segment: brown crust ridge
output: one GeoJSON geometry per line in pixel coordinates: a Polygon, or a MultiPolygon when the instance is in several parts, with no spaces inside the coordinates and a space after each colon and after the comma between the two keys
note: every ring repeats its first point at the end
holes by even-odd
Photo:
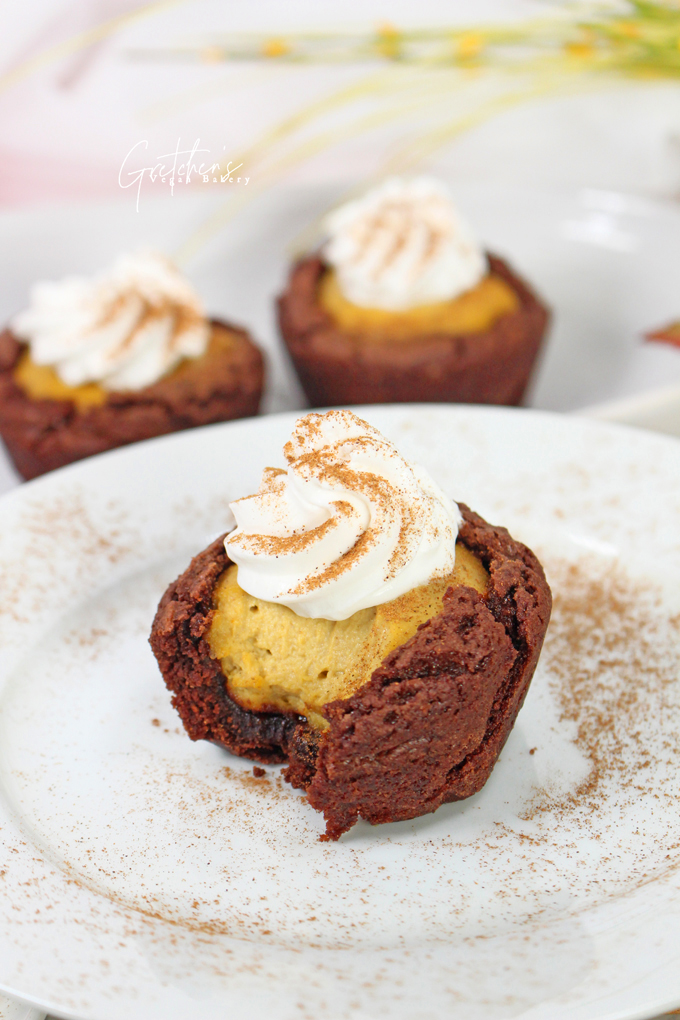
{"type": "Polygon", "coordinates": [[[19,473],[27,480],[86,457],[134,442],[194,427],[257,414],[262,391],[264,368],[262,354],[245,330],[220,320],[211,320],[214,338],[221,331],[227,331],[234,343],[213,346],[203,358],[184,363],[179,369],[150,386],[131,392],[111,392],[105,404],[80,412],[71,400],[32,399],[14,382],[13,371],[25,347],[8,329],[0,333],[0,434],[19,473]]]}
{"type": "Polygon", "coordinates": [[[384,343],[362,341],[361,337],[338,328],[317,300],[318,283],[327,266],[317,254],[303,259],[293,267],[285,290],[278,300],[279,326],[310,406],[403,402],[451,402],[517,405],[523,397],[549,321],[549,312],[526,282],[514,273],[502,259],[488,253],[489,271],[503,279],[516,293],[521,304],[517,310],[503,316],[486,331],[455,336],[433,335],[420,336],[412,342],[384,343]]]}
{"type": "Polygon", "coordinates": [[[164,593],[153,624],[150,642],[175,706],[191,739],[213,740],[233,753],[262,762],[289,762],[284,775],[293,786],[305,790],[310,804],[324,813],[326,832],[322,839],[336,840],[361,817],[373,824],[413,818],[435,810],[443,803],[463,799],[479,791],[488,778],[517,717],[536,666],[550,616],[551,592],[536,556],[503,528],[493,527],[461,503],[464,520],[459,539],[482,560],[490,575],[486,597],[463,585],[447,592],[442,612],[422,626],[409,641],[389,654],[365,685],[349,698],[333,702],[323,708],[330,725],[323,733],[311,729],[303,717],[274,711],[259,713],[242,708],[229,697],[219,661],[212,659],[206,637],[213,615],[212,601],[216,583],[229,561],[221,538],[192,560],[186,572],[164,593]]]}

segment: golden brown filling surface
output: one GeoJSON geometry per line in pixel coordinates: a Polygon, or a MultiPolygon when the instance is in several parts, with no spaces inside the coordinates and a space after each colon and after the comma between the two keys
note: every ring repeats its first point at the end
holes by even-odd
{"type": "MultiPolygon", "coordinates": [[[[90,383],[78,386],[70,386],[64,383],[52,367],[38,365],[32,360],[28,348],[21,355],[13,373],[14,382],[33,400],[72,400],[78,411],[84,412],[91,408],[105,404],[110,392],[97,383],[90,383]]],[[[220,325],[213,325],[211,337],[207,352],[199,359],[185,359],[164,378],[178,379],[192,371],[195,365],[214,354],[233,346],[234,340],[231,331],[220,325]]]]}
{"type": "Polygon", "coordinates": [[[21,355],[13,374],[14,381],[31,399],[72,400],[81,412],[90,408],[103,405],[107,399],[107,391],[96,383],[71,386],[63,382],[54,369],[50,366],[37,365],[31,358],[28,348],[21,355]]]}
{"type": "Polygon", "coordinates": [[[321,278],[318,291],[318,301],[341,329],[361,335],[362,339],[375,342],[406,341],[425,335],[458,335],[485,331],[504,315],[515,311],[519,306],[519,298],[513,289],[500,277],[489,274],[475,287],[453,300],[420,306],[396,312],[354,305],[343,296],[334,271],[328,270],[321,278]]]}
{"type": "Polygon", "coordinates": [[[347,698],[367,682],[388,653],[411,638],[419,626],[441,612],[443,595],[450,586],[467,585],[484,594],[489,576],[482,563],[462,544],[458,543],[453,573],[377,607],[361,610],[345,621],[301,618],[287,607],[258,599],[244,592],[238,585],[236,565],[229,566],[218,581],[214,597],[214,617],[207,637],[213,657],[220,659],[230,696],[243,707],[258,711],[265,709],[295,712],[305,716],[313,727],[323,729],[327,724],[322,712],[323,705],[339,698],[347,698]]]}

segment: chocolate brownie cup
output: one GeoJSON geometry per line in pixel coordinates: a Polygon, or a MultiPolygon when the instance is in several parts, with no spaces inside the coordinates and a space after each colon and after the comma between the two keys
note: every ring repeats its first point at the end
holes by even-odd
{"type": "Polygon", "coordinates": [[[29,395],[16,380],[16,371],[27,348],[8,329],[0,334],[0,434],[18,472],[27,480],[86,457],[134,442],[189,428],[257,414],[262,393],[264,368],[262,354],[244,329],[212,319],[210,345],[203,358],[186,361],[166,377],[137,391],[107,392],[104,403],[80,409],[73,399],[38,399],[29,395]]]}
{"type": "Polygon", "coordinates": [[[204,318],[197,296],[169,262],[152,252],[121,258],[110,274],[91,281],[77,278],[37,286],[33,307],[17,316],[0,337],[0,434],[19,473],[27,479],[97,453],[174,431],[257,414],[263,386],[263,356],[246,331],[229,323],[204,318]]]}
{"type": "MultiPolygon", "coordinates": [[[[501,528],[492,526],[461,504],[462,519],[456,544],[454,572],[375,607],[327,619],[303,618],[286,606],[274,605],[238,589],[233,562],[221,537],[200,554],[162,596],[149,639],[173,702],[191,739],[207,739],[238,755],[264,763],[287,763],[284,775],[293,786],[305,790],[310,804],[324,814],[327,839],[336,840],[361,817],[372,824],[413,818],[478,792],[488,779],[522,705],[540,653],[550,614],[551,593],[536,555],[501,528]],[[371,652],[361,659],[352,650],[357,636],[371,652]],[[342,667],[329,687],[333,657],[342,667]],[[281,629],[279,646],[267,612],[281,629]],[[324,700],[325,690],[341,695],[324,700]],[[297,662],[298,677],[290,678],[297,662]]],[[[271,507],[271,489],[261,491],[271,507]]],[[[359,540],[350,561],[366,542],[359,540]]],[[[299,548],[300,527],[292,533],[299,548]]]]}
{"type": "Polygon", "coordinates": [[[404,402],[450,402],[519,405],[526,390],[549,322],[549,312],[533,291],[501,258],[488,254],[488,274],[505,282],[517,296],[517,308],[502,315],[485,330],[457,334],[431,333],[396,342],[339,327],[318,300],[319,285],[330,268],[320,255],[304,258],[293,267],[285,292],[278,298],[278,318],[280,330],[310,406],[404,402]]]}
{"type": "Polygon", "coordinates": [[[519,404],[525,391],[548,323],[548,311],[532,290],[502,259],[485,253],[456,209],[448,189],[439,181],[425,177],[411,180],[394,178],[335,210],[324,220],[328,238],[321,253],[304,258],[293,267],[285,290],[278,300],[279,328],[311,405],[387,402],[461,402],[519,404]]]}

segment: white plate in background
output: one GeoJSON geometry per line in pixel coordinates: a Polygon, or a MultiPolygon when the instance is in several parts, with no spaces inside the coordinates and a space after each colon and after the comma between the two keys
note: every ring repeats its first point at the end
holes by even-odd
{"type": "Polygon", "coordinates": [[[502,408],[367,407],[365,416],[430,469],[445,489],[536,548],[546,567],[557,601],[548,641],[526,704],[490,781],[477,796],[415,821],[372,828],[362,822],[336,844],[318,843],[323,821],[272,769],[256,780],[249,762],[185,737],[146,642],[153,611],[166,585],[223,526],[227,500],[254,490],[263,464],[278,464],[295,415],[273,416],[182,433],[94,458],[21,487],[0,502],[0,555],[4,612],[0,620],[0,873],[0,987],[62,1015],[91,1020],[212,1020],[243,1014],[257,1020],[368,1018],[447,1020],[623,1020],[651,1016],[680,1002],[680,875],[678,870],[677,749],[680,718],[678,671],[680,448],[673,440],[579,419],[502,408]]]}
{"type": "MultiPolygon", "coordinates": [[[[487,246],[505,256],[534,286],[553,309],[553,326],[526,400],[531,407],[565,412],[595,407],[595,413],[611,417],[635,424],[672,431],[678,414],[675,399],[668,412],[664,395],[670,384],[680,386],[680,351],[664,344],[642,342],[645,331],[680,317],[675,268],[680,264],[680,212],[676,204],[594,189],[525,188],[488,183],[458,185],[449,180],[460,206],[487,246]],[[657,389],[663,404],[661,417],[657,410],[657,389]]],[[[5,253],[0,291],[0,324],[26,304],[32,284],[38,279],[57,279],[68,273],[90,273],[105,268],[120,252],[148,245],[169,253],[193,251],[185,269],[203,297],[209,312],[248,326],[267,354],[268,372],[263,411],[303,408],[305,401],[277,334],[273,305],[300,240],[331,205],[343,196],[343,188],[275,186],[223,222],[220,201],[209,194],[179,194],[161,199],[144,197],[138,213],[130,196],[118,202],[72,205],[0,214],[0,249],[5,253]]],[[[0,493],[20,481],[0,445],[0,493]]]]}
{"type": "MultiPolygon", "coordinates": [[[[680,210],[676,204],[594,189],[525,188],[491,183],[461,184],[448,177],[455,199],[485,245],[503,255],[532,283],[554,311],[554,326],[528,402],[544,410],[571,411],[680,381],[680,351],[663,344],[642,342],[644,332],[680,317],[676,267],[680,264],[680,210]]],[[[268,353],[270,369],[264,409],[274,411],[303,407],[301,394],[277,336],[272,302],[284,283],[295,247],[313,223],[346,193],[342,186],[296,187],[279,185],[259,195],[229,220],[220,220],[220,200],[211,195],[177,193],[174,198],[143,198],[138,214],[131,196],[117,202],[67,206],[0,214],[0,250],[4,251],[0,304],[0,323],[27,304],[31,285],[38,279],[56,279],[68,273],[91,273],[106,267],[122,251],[148,244],[168,252],[192,250],[186,269],[211,312],[247,325],[268,353]]]]}

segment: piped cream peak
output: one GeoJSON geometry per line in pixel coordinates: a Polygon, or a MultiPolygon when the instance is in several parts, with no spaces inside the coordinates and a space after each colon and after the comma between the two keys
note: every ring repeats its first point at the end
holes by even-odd
{"type": "Polygon", "coordinates": [[[288,469],[265,469],[260,492],[230,504],[238,527],[224,541],[230,559],[239,565],[239,585],[252,596],[286,605],[301,616],[342,621],[361,609],[382,604],[453,570],[460,514],[456,505],[443,493],[422,467],[408,463],[379,431],[349,411],[331,411],[324,414],[309,414],[299,420],[284,450],[288,469]]]}
{"type": "Polygon", "coordinates": [[[51,366],[64,383],[73,387],[95,382],[109,390],[138,390],[156,382],[184,359],[200,357],[205,353],[210,339],[210,328],[198,295],[170,261],[152,250],[119,257],[110,271],[90,279],[73,276],[54,282],[39,283],[33,288],[29,308],[15,316],[10,325],[16,335],[28,343],[31,358],[37,365],[51,366]]]}
{"type": "Polygon", "coordinates": [[[487,272],[486,258],[467,225],[457,212],[447,188],[436,180],[426,177],[410,180],[391,178],[362,197],[338,208],[326,217],[325,224],[329,237],[323,254],[335,271],[341,291],[347,300],[357,306],[397,311],[454,299],[477,285],[487,272]]]}

